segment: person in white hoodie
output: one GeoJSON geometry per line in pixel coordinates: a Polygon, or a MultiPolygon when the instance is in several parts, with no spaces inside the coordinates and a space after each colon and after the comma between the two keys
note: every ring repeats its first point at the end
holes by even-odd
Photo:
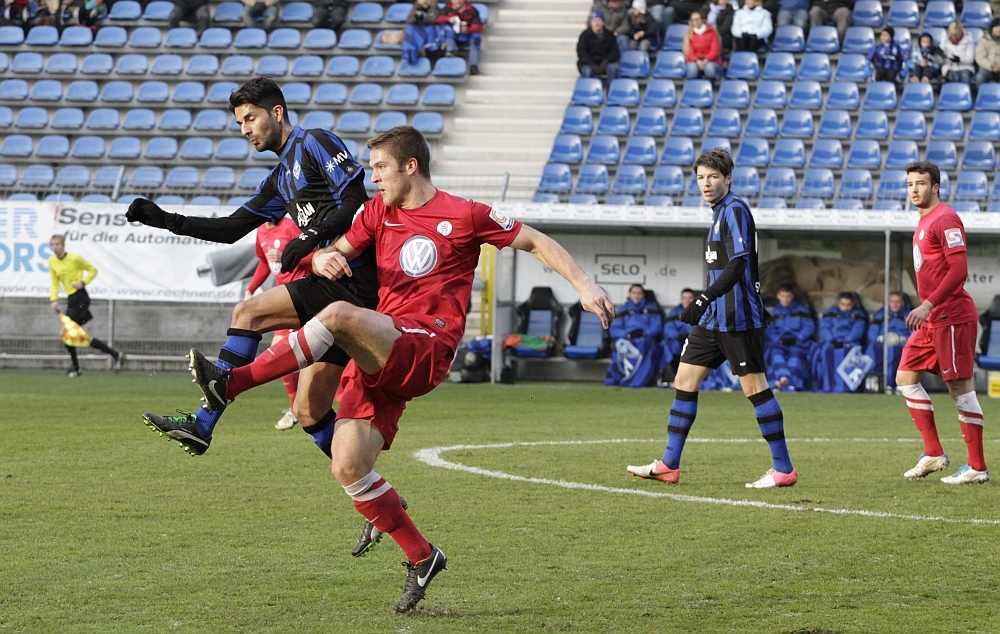
{"type": "Polygon", "coordinates": [[[773,26],[771,13],[762,7],[757,0],[745,0],[744,7],[735,12],[731,31],[734,50],[756,52],[765,46],[773,31],[773,26]]]}
{"type": "Polygon", "coordinates": [[[975,48],[972,35],[964,32],[960,23],[956,21],[949,25],[947,35],[940,44],[940,48],[946,60],[942,67],[942,73],[948,82],[962,82],[968,84],[972,82],[974,71],[975,48]]]}

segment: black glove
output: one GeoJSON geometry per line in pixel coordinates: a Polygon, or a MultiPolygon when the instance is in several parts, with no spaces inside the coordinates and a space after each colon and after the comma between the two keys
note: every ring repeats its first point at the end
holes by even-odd
{"type": "Polygon", "coordinates": [[[256,2],[251,9],[251,15],[255,17],[259,17],[263,15],[267,9],[267,5],[263,2],[256,2]]]}
{"type": "Polygon", "coordinates": [[[845,343],[841,341],[836,340],[832,340],[831,343],[834,348],[839,348],[837,349],[844,347],[845,343]]]}
{"type": "Polygon", "coordinates": [[[702,293],[684,309],[680,315],[680,320],[685,323],[692,325],[697,325],[713,300],[706,293],[702,293]]]}
{"type": "Polygon", "coordinates": [[[961,61],[958,55],[952,55],[950,59],[951,59],[952,62],[956,63],[960,63],[961,61]]]}
{"type": "Polygon", "coordinates": [[[298,238],[291,241],[286,245],[281,255],[281,272],[288,273],[295,269],[299,262],[323,242],[333,237],[332,232],[326,228],[322,223],[303,232],[298,238]]]}
{"type": "Polygon", "coordinates": [[[154,202],[143,198],[137,198],[130,205],[126,214],[126,220],[130,222],[138,222],[147,226],[163,229],[167,229],[167,216],[172,214],[168,214],[154,202]]]}

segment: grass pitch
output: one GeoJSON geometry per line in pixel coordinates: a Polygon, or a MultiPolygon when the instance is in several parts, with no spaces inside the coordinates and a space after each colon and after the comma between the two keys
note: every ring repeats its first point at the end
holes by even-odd
{"type": "MultiPolygon", "coordinates": [[[[560,384],[446,385],[409,405],[393,450],[381,456],[377,469],[408,499],[415,523],[448,554],[450,569],[437,576],[418,615],[393,614],[405,577],[401,550],[388,538],[364,559],[349,556],[363,520],[328,471],[324,458],[301,431],[272,429],[287,401],[278,383],[243,395],[225,416],[205,457],[193,458],[142,426],[140,414],[195,407],[198,393],[185,374],[88,373],[73,381],[55,373],[2,371],[0,375],[0,632],[545,632],[1000,632],[1000,493],[999,403],[983,397],[988,453],[999,482],[955,487],[939,484],[940,473],[915,483],[901,478],[922,450],[900,397],[779,394],[799,483],[790,489],[745,490],[771,464],[748,402],[739,394],[702,393],[697,421],[685,451],[681,483],[673,487],[629,477],[624,465],[646,463],[662,453],[671,392],[560,384]],[[414,457],[420,449],[465,446],[436,453],[443,461],[491,472],[493,476],[433,466],[414,457]],[[492,477],[502,474],[539,479],[535,482],[492,477]],[[548,442],[617,440],[625,442],[542,444],[548,442]],[[595,485],[593,489],[565,488],[555,483],[595,485]]],[[[954,470],[966,460],[952,402],[946,395],[934,395],[942,437],[954,470]]]]}

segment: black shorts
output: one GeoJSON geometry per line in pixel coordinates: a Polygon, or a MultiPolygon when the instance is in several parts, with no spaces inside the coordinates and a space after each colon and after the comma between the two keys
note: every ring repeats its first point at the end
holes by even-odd
{"type": "Polygon", "coordinates": [[[765,372],[764,355],[764,329],[756,329],[745,331],[724,332],[707,329],[699,325],[693,328],[683,346],[680,358],[681,363],[717,369],[726,359],[730,361],[733,373],[738,376],[765,372]]]}
{"type": "MultiPolygon", "coordinates": [[[[359,283],[353,278],[348,277],[332,280],[309,273],[304,277],[285,284],[295,308],[301,325],[303,325],[330,304],[339,301],[345,301],[357,306],[374,310],[378,303],[378,288],[368,283],[359,283]]],[[[318,361],[345,366],[351,357],[339,347],[334,344],[318,361]]]]}
{"type": "Polygon", "coordinates": [[[68,297],[68,306],[66,311],[66,315],[75,322],[80,325],[84,325],[93,319],[93,316],[89,310],[91,300],[85,288],[78,290],[68,297]]]}

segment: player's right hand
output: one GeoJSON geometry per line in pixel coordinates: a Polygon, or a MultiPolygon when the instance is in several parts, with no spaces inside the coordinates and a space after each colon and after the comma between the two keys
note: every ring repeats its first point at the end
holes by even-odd
{"type": "Polygon", "coordinates": [[[312,264],[313,272],[317,275],[333,280],[339,279],[345,275],[349,277],[353,275],[350,265],[346,258],[340,253],[336,251],[328,251],[323,253],[319,253],[313,257],[312,264]]]}
{"type": "Polygon", "coordinates": [[[164,229],[166,228],[166,212],[155,203],[147,199],[141,198],[136,198],[130,205],[126,214],[126,220],[130,222],[138,222],[147,226],[164,229]]]}

